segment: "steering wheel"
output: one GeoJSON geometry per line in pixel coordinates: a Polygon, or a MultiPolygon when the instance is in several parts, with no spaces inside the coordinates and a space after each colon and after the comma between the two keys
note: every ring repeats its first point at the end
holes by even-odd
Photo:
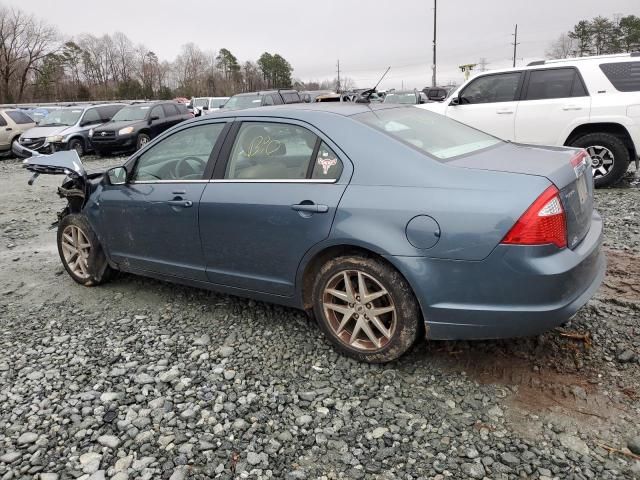
{"type": "Polygon", "coordinates": [[[177,179],[185,179],[186,177],[193,176],[201,177],[204,171],[207,162],[196,156],[187,156],[177,161],[173,169],[173,176],[177,179]],[[192,163],[195,162],[196,166],[192,163]]]}

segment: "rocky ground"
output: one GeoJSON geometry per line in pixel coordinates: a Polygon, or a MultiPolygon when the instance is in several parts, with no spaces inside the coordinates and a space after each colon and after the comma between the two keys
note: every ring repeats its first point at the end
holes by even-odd
{"type": "MultiPolygon", "coordinates": [[[[0,162],[0,479],[206,479],[210,478],[357,479],[533,478],[612,479],[640,477],[640,188],[631,174],[620,188],[597,191],[597,206],[605,220],[609,267],[604,286],[568,325],[536,338],[479,342],[422,342],[398,362],[380,366],[360,364],[335,354],[312,322],[295,310],[125,275],[99,288],[80,288],[63,272],[55,247],[55,231],[46,229],[63,203],[54,193],[61,177],[41,177],[32,188],[26,185],[27,175],[14,160],[0,162]]],[[[114,159],[86,159],[89,168],[119,163],[114,159]]]]}

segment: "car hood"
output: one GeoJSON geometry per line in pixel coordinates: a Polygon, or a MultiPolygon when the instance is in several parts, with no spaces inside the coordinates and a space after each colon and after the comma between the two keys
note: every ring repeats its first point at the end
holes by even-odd
{"type": "Polygon", "coordinates": [[[136,127],[145,123],[145,121],[118,121],[114,122],[109,122],[98,127],[94,128],[94,132],[109,131],[117,131],[123,128],[128,127],[136,127]]]}
{"type": "Polygon", "coordinates": [[[22,138],[42,138],[50,136],[58,135],[63,134],[66,130],[70,128],[69,126],[60,126],[46,127],[34,127],[27,130],[22,134],[22,138]]]}

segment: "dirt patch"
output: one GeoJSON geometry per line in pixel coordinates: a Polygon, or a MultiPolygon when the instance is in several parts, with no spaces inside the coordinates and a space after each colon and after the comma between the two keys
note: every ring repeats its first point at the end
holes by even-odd
{"type": "Polygon", "coordinates": [[[640,306],[640,284],[638,280],[640,277],[640,256],[634,253],[617,250],[606,249],[607,263],[607,273],[602,286],[599,291],[597,296],[601,298],[612,299],[623,299],[637,302],[640,306]]]}

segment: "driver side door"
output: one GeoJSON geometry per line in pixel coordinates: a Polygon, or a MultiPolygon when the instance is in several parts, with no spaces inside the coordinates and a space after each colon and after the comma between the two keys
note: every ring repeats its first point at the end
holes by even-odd
{"type": "Polygon", "coordinates": [[[198,227],[198,209],[201,197],[210,177],[219,147],[226,134],[226,122],[219,121],[210,123],[188,126],[155,143],[127,163],[128,179],[125,185],[105,185],[99,195],[98,221],[94,223],[100,225],[110,257],[123,270],[143,273],[149,272],[195,280],[206,280],[205,267],[198,227]]]}

